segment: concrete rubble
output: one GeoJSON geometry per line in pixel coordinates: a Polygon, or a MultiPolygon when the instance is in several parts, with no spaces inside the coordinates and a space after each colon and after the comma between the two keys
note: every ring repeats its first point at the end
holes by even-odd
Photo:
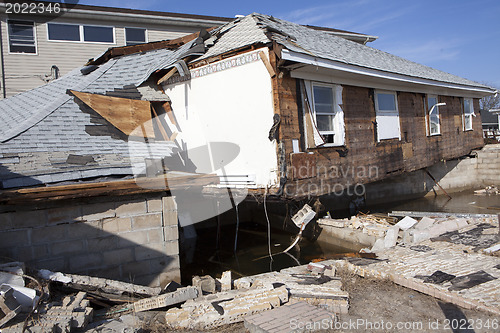
{"type": "MultiPolygon", "coordinates": [[[[443,216],[415,218],[407,216],[397,222],[391,217],[384,218],[379,216],[367,215],[362,215],[340,220],[324,218],[318,220],[318,224],[323,227],[327,227],[337,229],[351,230],[350,235],[354,242],[364,234],[371,236],[370,241],[371,246],[362,250],[362,252],[377,253],[392,248],[398,244],[411,246],[416,245],[424,241],[437,238],[448,233],[468,231],[473,229],[477,226],[485,224],[494,225],[497,219],[496,217],[465,217],[443,216]]],[[[487,251],[496,252],[496,248],[494,247],[487,251]]]]}
{"type": "Polygon", "coordinates": [[[415,222],[407,219],[388,228],[385,236],[378,238],[372,248],[363,250],[375,252],[378,260],[350,258],[343,260],[330,260],[321,263],[347,269],[361,276],[394,281],[392,282],[468,309],[477,309],[500,315],[500,241],[499,216],[489,215],[467,217],[465,213],[459,217],[438,213],[433,218],[431,213],[419,213],[414,215],[430,215],[419,218],[412,218],[415,222]],[[401,225],[407,230],[400,229],[401,225]]]}
{"type": "MultiPolygon", "coordinates": [[[[347,313],[349,294],[342,290],[342,284],[339,277],[335,277],[335,267],[318,263],[309,263],[311,264],[284,269],[279,272],[271,272],[240,278],[233,281],[234,289],[221,288],[221,292],[211,293],[195,299],[187,301],[178,308],[173,308],[167,311],[165,315],[167,326],[173,329],[188,329],[205,330],[224,325],[243,321],[245,317],[280,307],[286,304],[292,304],[302,302],[327,310],[334,319],[334,313],[347,313]]],[[[221,281],[227,279],[229,272],[222,276],[221,281]]],[[[195,277],[194,282],[201,281],[195,277]]],[[[225,286],[230,286],[229,280],[225,286]]]]}
{"type": "MultiPolygon", "coordinates": [[[[323,316],[335,320],[336,314],[347,313],[349,302],[349,294],[343,290],[340,278],[336,276],[336,266],[312,262],[307,265],[288,268],[277,272],[271,272],[232,280],[232,275],[230,271],[223,272],[221,277],[215,279],[209,276],[193,277],[193,285],[185,287],[176,285],[160,290],[106,279],[42,270],[38,271],[38,283],[46,292],[54,288],[61,288],[56,296],[46,293],[38,304],[39,293],[35,290],[27,310],[14,296],[15,289],[5,283],[0,290],[0,324],[5,324],[1,333],[19,332],[26,323],[29,332],[70,332],[74,331],[105,332],[113,331],[128,332],[138,332],[140,316],[150,310],[164,311],[163,320],[170,329],[184,329],[207,330],[223,325],[241,322],[247,317],[258,314],[287,305],[290,308],[312,309],[323,316]],[[101,307],[106,301],[106,296],[110,305],[100,310],[93,310],[96,305],[101,307]],[[35,312],[16,318],[24,310],[35,312]],[[130,301],[121,301],[120,296],[129,295],[130,301]],[[59,295],[61,291],[67,295],[59,295]]],[[[24,265],[21,263],[4,266],[18,274],[24,275],[24,265]]],[[[24,285],[24,280],[17,280],[18,284],[24,285]]],[[[14,288],[29,288],[18,286],[14,288]]]]}

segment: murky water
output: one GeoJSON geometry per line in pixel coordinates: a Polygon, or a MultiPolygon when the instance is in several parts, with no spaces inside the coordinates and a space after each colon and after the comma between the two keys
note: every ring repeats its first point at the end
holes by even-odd
{"type": "MultiPolygon", "coordinates": [[[[183,283],[190,284],[192,275],[203,275],[220,276],[223,271],[232,270],[233,278],[273,271],[292,266],[309,263],[312,259],[329,257],[339,253],[353,252],[354,245],[351,249],[337,246],[333,244],[325,244],[303,238],[296,247],[290,250],[289,255],[280,253],[292,243],[296,235],[285,231],[273,228],[271,232],[270,248],[273,255],[273,261],[269,256],[267,229],[264,223],[246,222],[240,225],[236,252],[234,252],[234,244],[236,229],[236,224],[221,226],[219,246],[216,245],[217,231],[216,227],[199,229],[197,238],[184,246],[187,250],[182,250],[181,261],[181,267],[183,283]]],[[[386,213],[396,210],[430,212],[456,212],[463,213],[500,214],[500,195],[482,196],[474,195],[473,190],[451,194],[452,200],[445,195],[441,195],[367,208],[365,212],[377,212],[386,213]]],[[[324,207],[331,212],[335,211],[333,207],[324,207]]]]}
{"type": "Polygon", "coordinates": [[[429,212],[469,213],[474,214],[500,214],[500,195],[475,195],[473,190],[471,190],[460,192],[450,193],[451,199],[445,195],[431,196],[404,202],[377,207],[372,209],[373,211],[382,212],[389,212],[395,210],[406,211],[429,212]]]}

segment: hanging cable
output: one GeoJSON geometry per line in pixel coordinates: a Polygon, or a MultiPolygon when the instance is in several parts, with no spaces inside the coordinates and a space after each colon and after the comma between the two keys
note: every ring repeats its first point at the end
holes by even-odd
{"type": "Polygon", "coordinates": [[[273,257],[271,251],[271,228],[269,219],[267,211],[266,199],[268,192],[268,188],[266,185],[266,190],[264,196],[264,202],[263,200],[264,205],[264,209],[267,222],[268,230],[268,249],[269,255],[271,259],[271,263],[273,261],[273,257]]]}
{"type": "Polygon", "coordinates": [[[233,206],[235,207],[236,215],[236,232],[234,246],[234,253],[236,253],[237,247],[238,238],[239,226],[239,216],[238,205],[236,204],[233,206]]]}

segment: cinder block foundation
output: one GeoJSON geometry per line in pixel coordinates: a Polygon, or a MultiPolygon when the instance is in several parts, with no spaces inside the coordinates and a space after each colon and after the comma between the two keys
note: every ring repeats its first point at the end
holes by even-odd
{"type": "Polygon", "coordinates": [[[163,286],[173,280],[180,283],[180,270],[176,204],[174,198],[158,195],[143,195],[131,197],[96,198],[77,201],[63,201],[43,206],[0,206],[0,256],[24,262],[28,267],[114,279],[126,282],[151,286],[163,286]]]}

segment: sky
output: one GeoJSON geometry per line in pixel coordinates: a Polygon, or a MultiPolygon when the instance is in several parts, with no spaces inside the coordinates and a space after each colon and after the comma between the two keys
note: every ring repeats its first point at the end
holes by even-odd
{"type": "Polygon", "coordinates": [[[274,0],[231,1],[133,0],[80,0],[79,4],[84,4],[172,12],[229,17],[249,14],[253,12],[270,15],[297,23],[328,27],[362,33],[380,37],[367,45],[443,71],[492,86],[500,87],[500,1],[496,0],[339,0],[280,1],[274,0]]]}

